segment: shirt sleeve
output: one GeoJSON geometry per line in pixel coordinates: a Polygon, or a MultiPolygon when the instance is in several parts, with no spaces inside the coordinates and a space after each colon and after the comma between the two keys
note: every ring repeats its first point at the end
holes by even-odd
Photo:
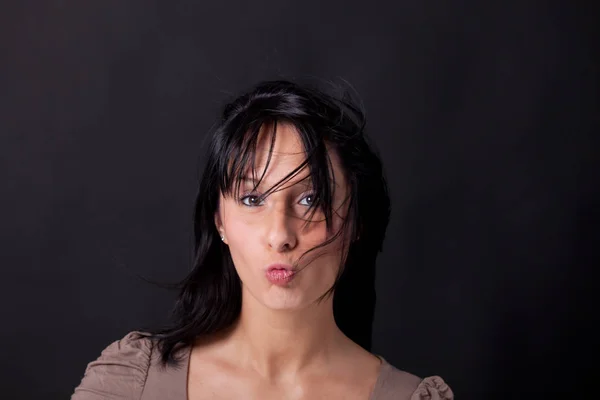
{"type": "Polygon", "coordinates": [[[433,377],[428,377],[422,380],[413,394],[410,400],[454,400],[454,396],[451,389],[441,377],[437,376],[431,376],[433,377]]]}
{"type": "Polygon", "coordinates": [[[115,399],[140,400],[148,374],[153,346],[151,340],[143,336],[138,332],[131,332],[123,338],[114,342],[104,349],[98,359],[89,363],[80,384],[74,390],[71,400],[100,400],[115,399]]]}

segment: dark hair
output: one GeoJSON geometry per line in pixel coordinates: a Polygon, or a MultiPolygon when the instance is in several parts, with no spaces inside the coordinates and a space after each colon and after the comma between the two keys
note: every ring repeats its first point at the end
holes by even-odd
{"type": "Polygon", "coordinates": [[[259,130],[264,126],[273,126],[272,135],[278,123],[290,123],[296,128],[306,151],[306,162],[270,190],[275,190],[301,170],[308,168],[315,192],[312,207],[322,209],[330,228],[332,208],[329,150],[336,151],[345,173],[349,190],[348,213],[342,230],[348,234],[345,261],[340,269],[335,284],[324,296],[333,294],[334,314],[337,325],[351,339],[369,351],[375,302],[375,262],[382,245],[390,214],[389,197],[380,159],[365,136],[365,115],[346,94],[338,98],[315,88],[286,81],[271,81],[261,83],[226,106],[211,141],[206,164],[197,195],[194,224],[195,244],[195,257],[192,271],[180,284],[180,293],[174,309],[170,326],[151,332],[151,336],[157,340],[163,364],[177,363],[176,350],[192,344],[197,337],[214,334],[232,326],[239,316],[241,309],[241,283],[234,266],[227,246],[221,241],[214,222],[214,217],[219,205],[219,194],[230,195],[239,189],[239,179],[249,168],[254,172],[254,157],[259,130]]]}

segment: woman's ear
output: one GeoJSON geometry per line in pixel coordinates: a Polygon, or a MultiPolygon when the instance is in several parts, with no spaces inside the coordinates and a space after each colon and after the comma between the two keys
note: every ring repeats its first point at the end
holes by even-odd
{"type": "Polygon", "coordinates": [[[221,213],[217,210],[215,213],[214,221],[216,229],[222,241],[225,242],[225,235],[223,226],[220,214],[221,213]]]}
{"type": "Polygon", "coordinates": [[[214,217],[214,221],[216,229],[220,232],[220,231],[222,228],[222,224],[220,214],[221,213],[217,210],[215,213],[214,217]]]}

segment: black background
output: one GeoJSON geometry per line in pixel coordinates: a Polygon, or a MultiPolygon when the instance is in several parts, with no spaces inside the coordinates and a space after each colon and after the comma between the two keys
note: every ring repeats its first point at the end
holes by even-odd
{"type": "Polygon", "coordinates": [[[139,274],[162,282],[181,279],[189,268],[193,203],[204,141],[222,103],[261,79],[284,78],[350,82],[362,99],[368,115],[369,132],[381,150],[391,187],[393,214],[377,276],[378,299],[373,349],[398,367],[422,376],[438,374],[446,379],[459,398],[541,398],[549,393],[574,395],[584,390],[589,371],[579,360],[593,360],[590,319],[595,282],[585,269],[598,263],[598,70],[594,2],[495,2],[473,1],[328,2],[82,1],[4,1],[0,7],[0,135],[2,312],[1,398],[19,399],[65,399],[78,383],[86,366],[105,346],[131,330],[164,321],[174,296],[135,277],[139,274]]]}

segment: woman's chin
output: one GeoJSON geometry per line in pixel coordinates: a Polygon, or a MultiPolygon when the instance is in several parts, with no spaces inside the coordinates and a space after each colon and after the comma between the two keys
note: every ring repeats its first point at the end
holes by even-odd
{"type": "Polygon", "coordinates": [[[281,311],[295,311],[304,308],[308,305],[306,300],[304,296],[300,293],[275,293],[275,291],[270,290],[263,298],[263,304],[268,308],[272,310],[281,311]]]}

